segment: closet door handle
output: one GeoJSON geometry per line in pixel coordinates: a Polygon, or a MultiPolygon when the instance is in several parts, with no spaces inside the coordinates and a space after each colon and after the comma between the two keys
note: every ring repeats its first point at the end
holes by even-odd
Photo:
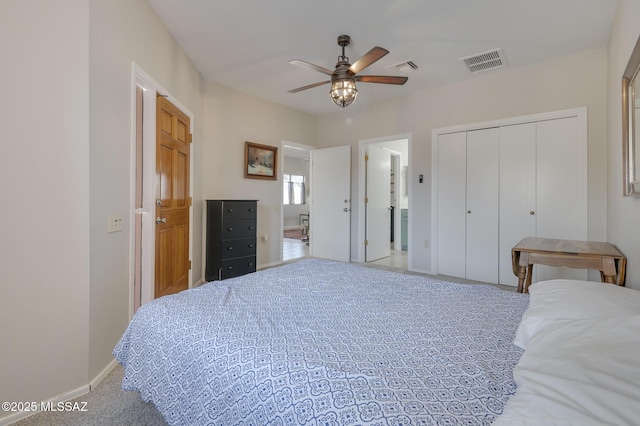
{"type": "Polygon", "coordinates": [[[534,211],[530,211],[529,214],[531,215],[535,215],[535,212],[534,211]]]}
{"type": "Polygon", "coordinates": [[[467,210],[467,213],[470,214],[471,214],[471,210],[467,210]]]}

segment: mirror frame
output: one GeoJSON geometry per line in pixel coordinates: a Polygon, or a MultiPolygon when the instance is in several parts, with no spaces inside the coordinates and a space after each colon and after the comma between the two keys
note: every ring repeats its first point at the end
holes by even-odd
{"type": "Polygon", "coordinates": [[[626,68],[622,77],[622,125],[623,153],[623,177],[624,181],[623,196],[640,196],[640,176],[635,176],[635,171],[640,168],[640,164],[635,164],[636,150],[640,150],[640,140],[636,140],[635,133],[636,129],[640,124],[635,122],[635,99],[634,86],[640,82],[640,38],[639,36],[626,68]]]}

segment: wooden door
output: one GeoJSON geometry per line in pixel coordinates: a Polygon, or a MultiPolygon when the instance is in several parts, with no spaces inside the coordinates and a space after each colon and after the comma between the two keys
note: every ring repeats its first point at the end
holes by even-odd
{"type": "Polygon", "coordinates": [[[310,234],[310,254],[315,257],[350,262],[350,254],[351,192],[351,146],[340,146],[331,148],[311,150],[311,189],[310,234]]]}
{"type": "Polygon", "coordinates": [[[467,279],[493,283],[498,282],[498,235],[499,219],[498,214],[499,204],[499,131],[496,127],[467,132],[466,226],[466,262],[465,266],[467,279]]]}
{"type": "Polygon", "coordinates": [[[191,203],[189,186],[190,176],[190,147],[191,139],[189,118],[163,97],[157,97],[156,143],[156,216],[155,247],[155,298],[188,289],[190,263],[189,256],[189,210],[191,203]]]}

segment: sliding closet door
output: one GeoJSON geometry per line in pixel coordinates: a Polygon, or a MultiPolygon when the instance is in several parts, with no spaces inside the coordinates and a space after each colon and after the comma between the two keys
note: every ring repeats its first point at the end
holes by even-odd
{"type": "Polygon", "coordinates": [[[499,166],[499,128],[491,128],[467,132],[466,231],[466,279],[494,283],[498,282],[498,250],[499,166]]]}
{"type": "Polygon", "coordinates": [[[438,274],[460,277],[465,277],[466,227],[466,132],[439,135],[438,141],[438,168],[437,179],[438,185],[437,206],[438,240],[438,274]]]}
{"type": "Polygon", "coordinates": [[[500,200],[499,215],[500,219],[499,238],[499,284],[517,286],[518,278],[513,274],[511,249],[523,238],[536,236],[536,123],[527,123],[500,127],[500,173],[499,194],[500,200]]]}
{"type": "MultiPolygon", "coordinates": [[[[536,146],[537,168],[536,174],[537,198],[537,236],[543,238],[587,240],[587,201],[586,182],[587,181],[585,143],[579,135],[578,121],[576,117],[564,118],[537,122],[537,142],[536,146]]],[[[579,269],[565,269],[540,266],[533,268],[537,271],[533,278],[537,281],[554,278],[587,279],[587,272],[579,269]]]]}

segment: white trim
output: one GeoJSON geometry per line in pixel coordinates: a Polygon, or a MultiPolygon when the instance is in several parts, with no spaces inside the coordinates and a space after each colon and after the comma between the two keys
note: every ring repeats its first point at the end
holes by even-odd
{"type": "MultiPolygon", "coordinates": [[[[283,186],[282,182],[284,171],[284,147],[287,146],[298,148],[304,150],[311,151],[317,149],[317,147],[288,141],[286,140],[281,140],[280,145],[278,162],[279,166],[278,178],[278,182],[280,182],[280,196],[279,200],[280,206],[280,221],[279,244],[279,261],[277,262],[266,265],[262,265],[256,269],[272,266],[278,264],[282,264],[284,260],[283,253],[283,240],[284,218],[283,191],[283,186]]],[[[309,174],[309,182],[306,183],[309,185],[310,197],[312,197],[313,185],[310,173],[309,174]]]]}
{"type": "Polygon", "coordinates": [[[113,359],[93,380],[92,379],[89,385],[90,387],[90,391],[93,391],[97,385],[101,383],[104,378],[109,375],[115,367],[119,364],[117,360],[113,359]]]}
{"type": "Polygon", "coordinates": [[[256,270],[262,270],[267,269],[272,267],[281,265],[285,263],[285,262],[281,260],[279,261],[271,262],[266,264],[262,264],[256,267],[256,270]]]}
{"type": "MultiPolygon", "coordinates": [[[[588,177],[588,162],[587,155],[588,148],[587,107],[576,108],[508,118],[483,122],[473,123],[442,128],[433,129],[431,139],[432,154],[431,159],[432,186],[431,197],[431,269],[430,274],[438,275],[438,232],[437,228],[438,218],[437,210],[438,188],[438,140],[440,135],[460,132],[527,123],[573,117],[577,117],[577,137],[584,142],[579,144],[580,149],[576,152],[578,164],[582,167],[581,173],[588,177]]],[[[581,210],[587,212],[588,206],[588,194],[587,179],[579,183],[580,189],[587,197],[583,197],[581,210]]],[[[584,223],[580,223],[580,227],[586,231],[583,239],[587,239],[588,227],[588,215],[584,214],[579,219],[584,223]]]]}
{"type": "MultiPolygon", "coordinates": [[[[86,394],[94,390],[99,383],[107,377],[118,364],[118,360],[114,359],[88,384],[80,387],[72,391],[64,393],[46,401],[43,401],[44,405],[50,402],[54,405],[60,402],[67,402],[86,394]]],[[[8,425],[17,422],[40,412],[41,403],[39,403],[38,411],[33,412],[25,411],[16,413],[0,419],[0,426],[8,425]]]]}
{"type": "Polygon", "coordinates": [[[522,116],[512,117],[501,119],[453,126],[434,129],[432,131],[432,136],[436,134],[438,135],[443,134],[461,132],[461,131],[478,130],[488,128],[519,124],[564,118],[586,116],[587,111],[586,107],[580,107],[571,109],[561,110],[522,116]]]}
{"type": "MultiPolygon", "coordinates": [[[[0,419],[0,426],[7,426],[41,412],[42,404],[49,404],[56,405],[59,403],[67,402],[86,394],[90,392],[90,385],[87,384],[69,392],[66,392],[55,397],[41,402],[36,402],[38,409],[35,411],[24,411],[16,412],[0,419]]],[[[90,410],[90,407],[86,408],[90,410]]]]}
{"type": "MultiPolygon", "coordinates": [[[[130,192],[130,221],[130,265],[129,269],[130,285],[130,299],[129,303],[130,319],[133,315],[134,293],[134,259],[135,217],[136,213],[142,214],[142,247],[152,247],[142,252],[142,290],[141,305],[154,299],[155,229],[155,163],[156,141],[156,94],[161,94],[181,111],[190,118],[190,133],[193,134],[194,124],[194,116],[188,109],[136,64],[132,61],[132,86],[131,95],[132,109],[130,179],[131,183],[130,192]],[[134,208],[135,204],[135,119],[136,84],[144,88],[143,101],[145,106],[143,120],[143,147],[145,154],[143,158],[143,208],[136,212],[134,208]]],[[[189,216],[190,223],[189,232],[189,259],[193,259],[193,227],[194,209],[191,205],[189,216]]],[[[193,200],[194,155],[193,140],[190,146],[190,191],[189,195],[193,200]]],[[[189,288],[192,288],[193,269],[190,269],[188,278],[189,288]]]]}

